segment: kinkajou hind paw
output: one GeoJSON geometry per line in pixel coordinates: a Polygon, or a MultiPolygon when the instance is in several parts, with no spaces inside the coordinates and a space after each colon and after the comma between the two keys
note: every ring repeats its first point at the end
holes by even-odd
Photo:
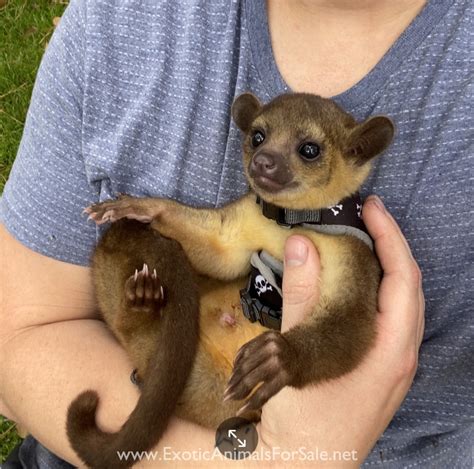
{"type": "Polygon", "coordinates": [[[128,304],[134,310],[139,310],[145,312],[159,312],[165,304],[165,290],[159,279],[155,268],[152,273],[145,262],[141,271],[136,270],[134,274],[128,278],[125,284],[125,297],[128,304]]]}

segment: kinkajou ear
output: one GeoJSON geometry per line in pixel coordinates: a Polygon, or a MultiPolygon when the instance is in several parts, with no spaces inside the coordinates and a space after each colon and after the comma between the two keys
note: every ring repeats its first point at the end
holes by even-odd
{"type": "Polygon", "coordinates": [[[238,96],[235,100],[232,106],[232,116],[239,129],[246,133],[249,131],[251,124],[261,109],[262,105],[258,98],[251,93],[247,92],[238,96]]]}
{"type": "Polygon", "coordinates": [[[362,165],[385,150],[391,142],[394,136],[395,128],[391,119],[385,116],[375,116],[368,119],[364,122],[356,126],[349,135],[344,154],[349,158],[354,160],[358,165],[362,165]]]}

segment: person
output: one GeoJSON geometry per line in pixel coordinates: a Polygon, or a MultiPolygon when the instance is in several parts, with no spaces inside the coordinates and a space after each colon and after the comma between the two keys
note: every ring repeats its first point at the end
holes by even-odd
{"type": "MultiPolygon", "coordinates": [[[[394,144],[377,162],[362,195],[375,194],[364,204],[363,217],[375,242],[384,273],[379,296],[378,335],[377,344],[359,369],[342,378],[302,392],[287,387],[265,405],[259,429],[261,448],[293,451],[303,447],[329,451],[356,451],[357,460],[337,461],[336,467],[365,465],[376,467],[470,467],[472,436],[472,343],[470,283],[472,275],[468,216],[472,62],[466,60],[473,18],[473,4],[463,0],[367,0],[259,1],[248,0],[135,2],[72,0],[46,51],[39,71],[20,148],[1,202],[2,289],[0,347],[0,413],[24,425],[33,436],[19,452],[23,467],[63,467],[67,465],[44,448],[75,465],[80,463],[67,442],[64,427],[67,406],[82,389],[98,389],[101,399],[97,422],[105,430],[116,431],[136,404],[137,391],[129,381],[131,363],[97,317],[87,262],[100,232],[81,217],[82,208],[121,192],[142,196],[165,196],[196,206],[220,206],[246,191],[240,156],[240,136],[230,120],[230,106],[235,95],[248,89],[265,101],[282,92],[303,91],[329,96],[360,120],[377,113],[390,115],[398,129],[394,144]],[[426,299],[426,328],[419,358],[417,349],[423,337],[423,298],[420,272],[410,250],[421,268],[426,299]],[[409,390],[419,360],[417,376],[409,390]]],[[[301,320],[317,299],[318,255],[308,240],[294,235],[285,246],[284,329],[301,320]]],[[[157,449],[161,456],[167,446],[178,452],[213,448],[213,432],[174,418],[157,449]]],[[[139,467],[154,467],[167,461],[140,461],[139,467]]],[[[264,467],[267,462],[246,460],[240,465],[264,467]]],[[[317,465],[335,465],[320,458],[317,465]]]]}

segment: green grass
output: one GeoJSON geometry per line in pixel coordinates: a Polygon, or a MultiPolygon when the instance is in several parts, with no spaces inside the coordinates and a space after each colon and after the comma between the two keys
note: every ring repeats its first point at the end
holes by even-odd
{"type": "Polygon", "coordinates": [[[16,431],[16,427],[14,423],[0,416],[0,464],[5,460],[8,455],[13,449],[21,440],[16,431]]]}
{"type": "MultiPolygon", "coordinates": [[[[54,29],[53,18],[61,16],[67,2],[66,0],[0,0],[0,193],[2,192],[15,157],[21,137],[26,114],[37,69],[41,58],[51,34],[54,29]]],[[[0,465],[20,439],[14,424],[0,415],[0,465]]]]}
{"type": "Polygon", "coordinates": [[[66,0],[0,0],[0,193],[2,191],[16,154],[21,136],[34,80],[40,60],[50,36],[54,29],[53,18],[60,16],[65,8],[66,0]]]}

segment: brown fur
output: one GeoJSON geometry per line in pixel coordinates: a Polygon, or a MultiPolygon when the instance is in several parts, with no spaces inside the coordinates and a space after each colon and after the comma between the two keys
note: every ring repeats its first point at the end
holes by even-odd
{"type": "Polygon", "coordinates": [[[87,465],[96,468],[128,467],[130,463],[120,462],[115,451],[137,451],[149,449],[161,436],[173,412],[193,366],[199,339],[199,304],[197,279],[183,251],[175,241],[164,238],[148,226],[135,221],[124,220],[114,225],[102,238],[93,257],[93,277],[98,303],[104,319],[130,356],[143,382],[140,399],[135,409],[118,434],[109,434],[98,429],[94,419],[99,398],[95,391],[87,391],[78,396],[69,407],[67,423],[67,433],[73,447],[87,465]],[[151,298],[147,301],[143,294],[141,304],[126,295],[124,286],[134,278],[133,271],[145,263],[160,273],[160,280],[168,285],[179,285],[186,293],[185,297],[176,289],[167,290],[166,305],[151,298]],[[186,340],[167,341],[172,337],[178,338],[185,331],[186,340]]]}
{"type": "MultiPolygon", "coordinates": [[[[173,385],[174,395],[181,395],[175,410],[178,415],[209,427],[216,427],[222,420],[235,414],[255,412],[285,385],[299,387],[344,375],[358,365],[372,344],[375,336],[374,324],[380,268],[375,256],[363,242],[354,237],[328,235],[301,228],[286,229],[265,218],[255,200],[255,193],[268,202],[287,208],[322,208],[336,203],[357,190],[369,173],[371,159],[386,148],[393,136],[393,126],[388,118],[377,117],[360,124],[329,100],[306,94],[282,95],[263,107],[253,95],[246,93],[237,99],[233,107],[233,118],[244,133],[244,168],[253,192],[232,203],[216,210],[190,208],[169,200],[147,198],[139,199],[126,196],[90,207],[87,212],[99,223],[133,217],[150,225],[151,229],[179,242],[199,277],[200,305],[200,338],[193,367],[185,386],[180,382],[173,385]],[[286,238],[295,233],[306,235],[317,247],[321,260],[321,289],[319,304],[305,321],[285,333],[270,331],[245,319],[239,306],[239,290],[245,284],[251,253],[264,249],[278,259],[282,259],[286,238]],[[304,160],[297,152],[303,142],[316,142],[321,149],[320,156],[313,161],[304,160]],[[255,149],[252,145],[252,137],[257,130],[265,134],[265,141],[255,149]],[[233,318],[228,325],[222,323],[222,317],[233,318]]],[[[137,366],[149,359],[149,369],[157,370],[159,379],[145,372],[143,382],[144,389],[156,389],[155,397],[143,395],[135,411],[141,406],[148,411],[167,401],[161,395],[164,381],[161,367],[175,367],[179,374],[187,366],[169,352],[165,363],[156,350],[176,348],[177,340],[183,345],[194,340],[187,335],[194,324],[180,322],[180,327],[168,333],[156,320],[156,331],[138,314],[133,320],[127,316],[127,326],[115,318],[122,310],[109,304],[111,293],[98,290],[97,294],[106,320],[129,352],[137,366]],[[146,345],[159,335],[161,340],[152,355],[146,345]],[[143,353],[137,352],[135,341],[141,341],[143,353]]],[[[108,277],[111,268],[120,273],[112,282],[115,286],[114,297],[124,298],[124,285],[128,276],[144,262],[160,266],[159,279],[171,291],[182,291],[182,284],[164,278],[181,264],[164,259],[154,243],[144,244],[124,227],[120,234],[112,228],[109,232],[116,245],[122,245],[122,237],[133,240],[133,250],[143,250],[139,261],[127,262],[114,252],[114,244],[107,253],[102,243],[98,248],[94,267],[95,275],[108,277]]],[[[114,441],[123,442],[126,434],[128,447],[150,447],[158,441],[168,418],[154,424],[159,430],[152,430],[147,419],[136,435],[126,431],[133,414],[114,441]],[[143,437],[146,432],[151,432],[156,439],[143,437]]],[[[82,421],[75,422],[74,402],[67,422],[77,430],[69,436],[74,444],[84,433],[82,421]]],[[[89,439],[83,446],[74,446],[80,457],[95,467],[99,465],[94,458],[86,460],[87,454],[97,453],[89,439]]],[[[89,402],[87,425],[91,433],[101,434],[93,421],[95,403],[89,402]]],[[[178,316],[169,302],[160,316],[178,316]]],[[[102,454],[112,455],[117,445],[101,446],[102,454]]],[[[156,291],[156,285],[149,283],[150,296],[156,291]]]]}

